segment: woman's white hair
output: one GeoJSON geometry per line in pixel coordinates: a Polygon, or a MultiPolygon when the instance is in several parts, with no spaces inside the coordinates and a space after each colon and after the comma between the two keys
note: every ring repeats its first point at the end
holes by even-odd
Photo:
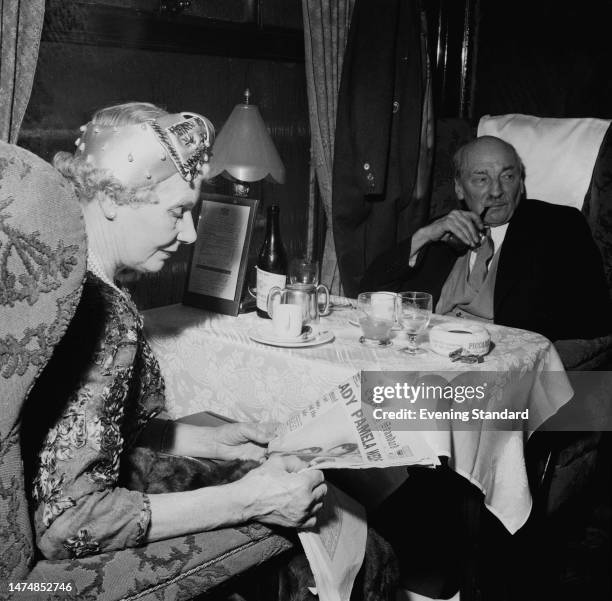
{"type": "MultiPolygon", "coordinates": [[[[130,204],[155,202],[156,198],[152,191],[155,185],[136,189],[126,187],[114,177],[110,171],[97,168],[84,160],[66,152],[57,152],[54,157],[52,163],[55,168],[72,183],[80,201],[85,203],[92,201],[98,192],[106,192],[113,195],[117,204],[130,204]]],[[[151,103],[137,102],[130,102],[100,109],[92,116],[91,123],[103,126],[118,126],[142,123],[166,115],[167,111],[151,103]]]]}

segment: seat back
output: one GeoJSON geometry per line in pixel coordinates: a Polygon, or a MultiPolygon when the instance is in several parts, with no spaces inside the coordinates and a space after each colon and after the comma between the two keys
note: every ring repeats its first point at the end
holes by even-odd
{"type": "MultiPolygon", "coordinates": [[[[9,583],[21,582],[33,586],[20,597],[45,601],[55,599],[114,601],[144,599],[170,600],[195,597],[263,563],[294,545],[290,539],[259,524],[199,533],[155,542],[143,546],[76,559],[35,561],[35,549],[26,494],[20,433],[24,402],[34,382],[46,364],[72,318],[80,297],[86,266],[86,238],[81,210],[71,188],[55,169],[24,149],[0,142],[0,599],[15,599],[19,594],[8,590],[9,583]],[[37,592],[41,583],[56,582],[69,587],[60,591],[37,592]]],[[[261,579],[262,573],[258,570],[253,578],[261,579]]]]}
{"type": "Polygon", "coordinates": [[[61,338],[73,314],[79,299],[85,272],[86,244],[84,226],[80,207],[70,187],[55,169],[34,155],[18,147],[0,142],[0,583],[16,582],[23,579],[30,569],[34,554],[34,547],[25,490],[20,440],[20,414],[25,399],[36,378],[52,354],[54,346],[61,338]]]}
{"type": "Polygon", "coordinates": [[[509,114],[496,116],[485,115],[479,120],[477,136],[492,135],[501,138],[515,147],[525,166],[525,183],[527,196],[555,204],[572,206],[582,211],[590,225],[593,236],[602,256],[609,289],[612,294],[612,137],[609,120],[589,118],[544,118],[519,114],[509,114]]]}

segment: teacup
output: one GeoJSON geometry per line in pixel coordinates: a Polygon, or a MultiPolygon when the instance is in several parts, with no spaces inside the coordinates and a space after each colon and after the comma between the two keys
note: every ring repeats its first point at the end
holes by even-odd
{"type": "Polygon", "coordinates": [[[301,335],[303,326],[302,307],[297,304],[279,304],[274,309],[272,317],[273,331],[275,336],[279,338],[296,338],[301,335]]]}

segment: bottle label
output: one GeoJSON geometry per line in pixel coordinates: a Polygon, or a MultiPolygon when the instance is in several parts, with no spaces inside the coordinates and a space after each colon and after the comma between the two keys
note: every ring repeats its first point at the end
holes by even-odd
{"type": "Polygon", "coordinates": [[[286,281],[286,275],[282,274],[271,273],[256,267],[257,273],[257,281],[256,285],[257,289],[257,308],[263,311],[267,312],[267,305],[268,293],[272,287],[277,286],[282,289],[285,287],[286,281]]]}

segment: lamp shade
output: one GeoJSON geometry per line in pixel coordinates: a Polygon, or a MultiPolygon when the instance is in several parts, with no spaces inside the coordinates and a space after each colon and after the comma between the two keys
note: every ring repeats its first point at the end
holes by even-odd
{"type": "Polygon", "coordinates": [[[209,177],[221,174],[229,178],[247,182],[254,182],[264,179],[278,183],[284,183],[285,177],[285,168],[271,139],[257,106],[249,104],[247,94],[247,102],[235,106],[227,121],[221,130],[215,142],[211,159],[209,177]]]}

